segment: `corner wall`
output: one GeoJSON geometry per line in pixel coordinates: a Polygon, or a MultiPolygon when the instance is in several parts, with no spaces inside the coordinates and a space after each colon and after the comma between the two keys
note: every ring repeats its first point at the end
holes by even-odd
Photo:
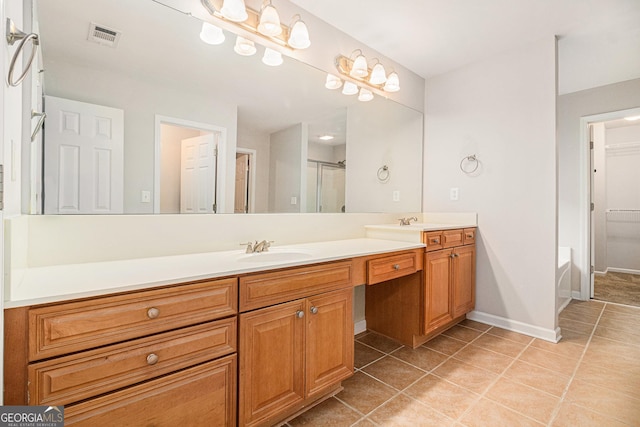
{"type": "Polygon", "coordinates": [[[426,84],[424,200],[423,211],[439,211],[450,212],[477,211],[479,228],[477,244],[476,309],[471,315],[484,321],[551,340],[557,339],[555,306],[556,290],[556,153],[555,130],[556,58],[555,39],[550,37],[428,80],[426,84]],[[476,173],[467,175],[460,170],[461,159],[476,154],[480,164],[476,173]],[[459,200],[450,201],[450,188],[458,188],[459,200]]]}

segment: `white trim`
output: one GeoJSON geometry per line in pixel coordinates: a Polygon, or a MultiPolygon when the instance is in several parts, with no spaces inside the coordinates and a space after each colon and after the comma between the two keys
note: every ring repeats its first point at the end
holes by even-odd
{"type": "Polygon", "coordinates": [[[508,330],[552,342],[557,343],[561,338],[560,328],[556,328],[555,330],[543,328],[537,326],[514,320],[482,312],[474,311],[467,314],[468,319],[495,326],[508,330]]]}
{"type": "Polygon", "coordinates": [[[577,300],[583,300],[582,297],[581,291],[575,290],[573,290],[572,293],[572,299],[577,300]]]}
{"type": "Polygon", "coordinates": [[[580,117],[580,142],[579,146],[580,166],[580,214],[579,218],[580,238],[580,253],[575,258],[579,261],[575,264],[580,271],[580,296],[576,299],[585,300],[589,300],[593,295],[590,270],[591,262],[591,242],[590,205],[591,201],[590,188],[591,173],[588,124],[624,118],[626,116],[636,115],[640,114],[640,108],[634,108],[632,109],[622,110],[580,117]]]}
{"type": "Polygon", "coordinates": [[[250,157],[249,180],[249,213],[255,213],[255,199],[256,177],[256,173],[255,169],[257,164],[257,152],[255,149],[251,149],[236,147],[236,153],[248,154],[250,157]]]}
{"type": "Polygon", "coordinates": [[[624,273],[629,274],[640,275],[640,270],[632,269],[618,268],[612,267],[608,267],[607,270],[607,272],[613,272],[624,273]]]}
{"type": "Polygon", "coordinates": [[[161,133],[161,124],[166,124],[212,132],[219,133],[220,137],[218,143],[217,186],[217,212],[221,213],[225,212],[226,189],[226,157],[228,141],[227,136],[227,128],[207,123],[203,123],[155,114],[154,139],[154,181],[153,204],[153,213],[160,213],[160,187],[161,133]],[[223,158],[223,161],[218,160],[223,158]]]}
{"type": "Polygon", "coordinates": [[[560,306],[558,309],[557,314],[560,314],[569,304],[572,300],[572,298],[565,298],[565,300],[560,306]]]}
{"type": "Polygon", "coordinates": [[[366,319],[364,319],[360,321],[354,323],[354,335],[356,335],[358,334],[366,331],[366,319]]]}

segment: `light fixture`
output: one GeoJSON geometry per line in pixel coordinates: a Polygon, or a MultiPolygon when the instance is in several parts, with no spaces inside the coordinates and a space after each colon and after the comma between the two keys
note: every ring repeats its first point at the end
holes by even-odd
{"type": "Polygon", "coordinates": [[[211,45],[217,45],[221,44],[225,41],[225,37],[223,31],[218,27],[214,25],[207,22],[203,22],[202,27],[200,34],[200,39],[204,42],[211,45]]]}
{"type": "Polygon", "coordinates": [[[279,15],[271,0],[262,0],[263,4],[259,11],[246,7],[244,0],[199,0],[210,16],[209,22],[227,31],[284,54],[291,52],[296,49],[303,49],[310,46],[310,36],[306,25],[299,15],[294,15],[291,26],[282,25],[279,15]]]}
{"type": "MultiPolygon", "coordinates": [[[[384,96],[384,92],[396,92],[400,90],[399,75],[395,72],[391,72],[387,77],[384,66],[378,60],[374,58],[375,63],[372,69],[368,68],[366,59],[360,49],[355,49],[349,57],[342,55],[337,56],[335,62],[336,67],[339,73],[338,76],[345,80],[345,86],[347,81],[351,81],[358,86],[365,88],[373,94],[378,94],[384,96]]],[[[328,82],[325,86],[329,89],[328,82]]]]}
{"type": "Polygon", "coordinates": [[[269,48],[265,48],[265,51],[262,60],[263,63],[270,66],[280,66],[283,62],[282,54],[279,52],[269,48]]]}
{"type": "Polygon", "coordinates": [[[342,85],[342,80],[338,77],[332,74],[327,74],[325,85],[326,89],[337,89],[341,87],[342,85]]]}
{"type": "Polygon", "coordinates": [[[360,88],[358,99],[359,101],[366,102],[371,101],[374,97],[373,93],[369,90],[364,88],[360,88]]]}
{"type": "Polygon", "coordinates": [[[234,48],[234,51],[240,55],[245,56],[250,56],[255,54],[257,50],[253,41],[252,41],[240,36],[237,36],[236,41],[234,48]]]}
{"type": "Polygon", "coordinates": [[[334,136],[330,135],[321,135],[323,136],[319,136],[318,139],[324,141],[329,141],[334,139],[334,136]]]}
{"type": "Polygon", "coordinates": [[[345,81],[343,87],[342,94],[347,95],[354,95],[359,92],[358,91],[358,87],[356,84],[349,81],[345,81]]]}
{"type": "Polygon", "coordinates": [[[293,19],[293,23],[290,27],[289,36],[287,41],[290,46],[296,49],[304,49],[310,47],[310,39],[308,30],[306,24],[301,19],[300,15],[295,15],[293,19]]]}
{"type": "Polygon", "coordinates": [[[384,86],[383,85],[383,90],[387,92],[396,92],[400,90],[399,78],[397,73],[395,72],[391,72],[393,73],[390,73],[384,86]]]}
{"type": "Polygon", "coordinates": [[[276,36],[282,34],[282,29],[279,16],[277,11],[273,5],[272,6],[271,0],[268,0],[262,7],[260,13],[259,24],[257,28],[260,33],[267,36],[276,36]]]}
{"type": "Polygon", "coordinates": [[[236,22],[243,22],[248,19],[248,15],[244,1],[245,0],[224,0],[220,12],[223,17],[231,21],[236,22]]]}
{"type": "Polygon", "coordinates": [[[624,117],[624,120],[631,121],[635,121],[640,120],[640,115],[636,116],[634,116],[624,117]]]}
{"type": "Polygon", "coordinates": [[[358,48],[359,53],[354,60],[350,70],[349,75],[356,78],[361,78],[366,77],[369,73],[366,59],[360,50],[358,48]]]}
{"type": "Polygon", "coordinates": [[[384,84],[387,79],[385,70],[383,65],[379,62],[374,65],[369,78],[369,83],[376,85],[384,84]]]}

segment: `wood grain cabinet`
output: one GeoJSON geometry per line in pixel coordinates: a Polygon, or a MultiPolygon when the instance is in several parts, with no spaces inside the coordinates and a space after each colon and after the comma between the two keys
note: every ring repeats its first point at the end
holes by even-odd
{"type": "Polygon", "coordinates": [[[237,277],[181,284],[155,289],[67,302],[6,310],[5,338],[13,352],[5,361],[5,405],[65,405],[65,425],[93,426],[152,425],[160,426],[181,425],[194,425],[194,420],[207,420],[205,425],[236,426],[237,390],[237,277]]]}
{"type": "MultiPolygon", "coordinates": [[[[239,317],[239,333],[240,339],[239,356],[239,425],[244,426],[269,426],[283,420],[335,391],[339,390],[340,382],[352,375],[354,370],[352,303],[353,294],[352,285],[342,273],[335,275],[336,268],[340,271],[350,266],[346,263],[334,263],[309,267],[309,278],[317,283],[317,289],[326,288],[327,282],[336,284],[336,276],[343,289],[319,293],[311,287],[301,285],[295,293],[299,296],[301,287],[307,289],[303,293],[309,296],[241,313],[239,317]],[[328,273],[322,275],[323,268],[328,273]]],[[[289,272],[285,271],[278,274],[268,273],[241,278],[241,296],[244,283],[253,287],[264,280],[284,282],[279,287],[288,281],[289,272]]],[[[293,284],[300,281],[305,269],[291,269],[293,284]]]]}
{"type": "Polygon", "coordinates": [[[426,247],[422,256],[424,260],[421,274],[412,274],[366,287],[366,304],[367,328],[392,338],[404,344],[415,348],[463,319],[465,314],[473,310],[475,305],[475,228],[455,229],[423,232],[422,240],[426,247]]]}

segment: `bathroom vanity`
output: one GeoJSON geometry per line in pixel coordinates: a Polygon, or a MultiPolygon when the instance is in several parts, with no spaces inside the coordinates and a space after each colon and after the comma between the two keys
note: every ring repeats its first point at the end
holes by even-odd
{"type": "MultiPolygon", "coordinates": [[[[353,239],[292,246],[262,254],[246,254],[235,251],[208,254],[197,262],[210,265],[211,277],[201,278],[199,273],[191,280],[153,283],[132,291],[126,284],[127,269],[136,269],[136,260],[123,261],[121,273],[117,273],[118,261],[104,266],[66,266],[66,275],[95,288],[102,282],[120,282],[123,288],[104,288],[98,295],[87,296],[79,286],[77,296],[50,292],[45,303],[38,303],[46,293],[41,283],[24,283],[26,287],[32,286],[33,300],[11,301],[5,312],[5,405],[65,405],[65,425],[116,425],[131,424],[178,425],[194,419],[207,419],[208,425],[266,426],[285,420],[340,391],[342,381],[353,374],[353,286],[369,283],[384,284],[420,273],[423,263],[424,244],[373,239],[353,239]],[[74,269],[95,272],[80,278],[74,269]],[[102,276],[106,267],[113,271],[102,276]]],[[[185,266],[181,257],[181,268],[200,272],[202,265],[185,266]]],[[[170,263],[169,257],[162,257],[157,262],[170,263]]],[[[138,260],[141,265],[151,260],[138,260]]]]}
{"type": "Polygon", "coordinates": [[[5,405],[65,405],[65,425],[113,425],[151,423],[155,425],[187,425],[189,420],[206,418],[208,425],[269,426],[293,417],[341,390],[341,382],[354,373],[354,346],[353,287],[366,284],[366,319],[368,328],[414,347],[464,318],[474,305],[475,228],[436,229],[417,224],[401,229],[410,239],[393,236],[310,243],[272,248],[269,252],[252,254],[234,251],[45,267],[26,272],[5,312],[5,405]]]}

